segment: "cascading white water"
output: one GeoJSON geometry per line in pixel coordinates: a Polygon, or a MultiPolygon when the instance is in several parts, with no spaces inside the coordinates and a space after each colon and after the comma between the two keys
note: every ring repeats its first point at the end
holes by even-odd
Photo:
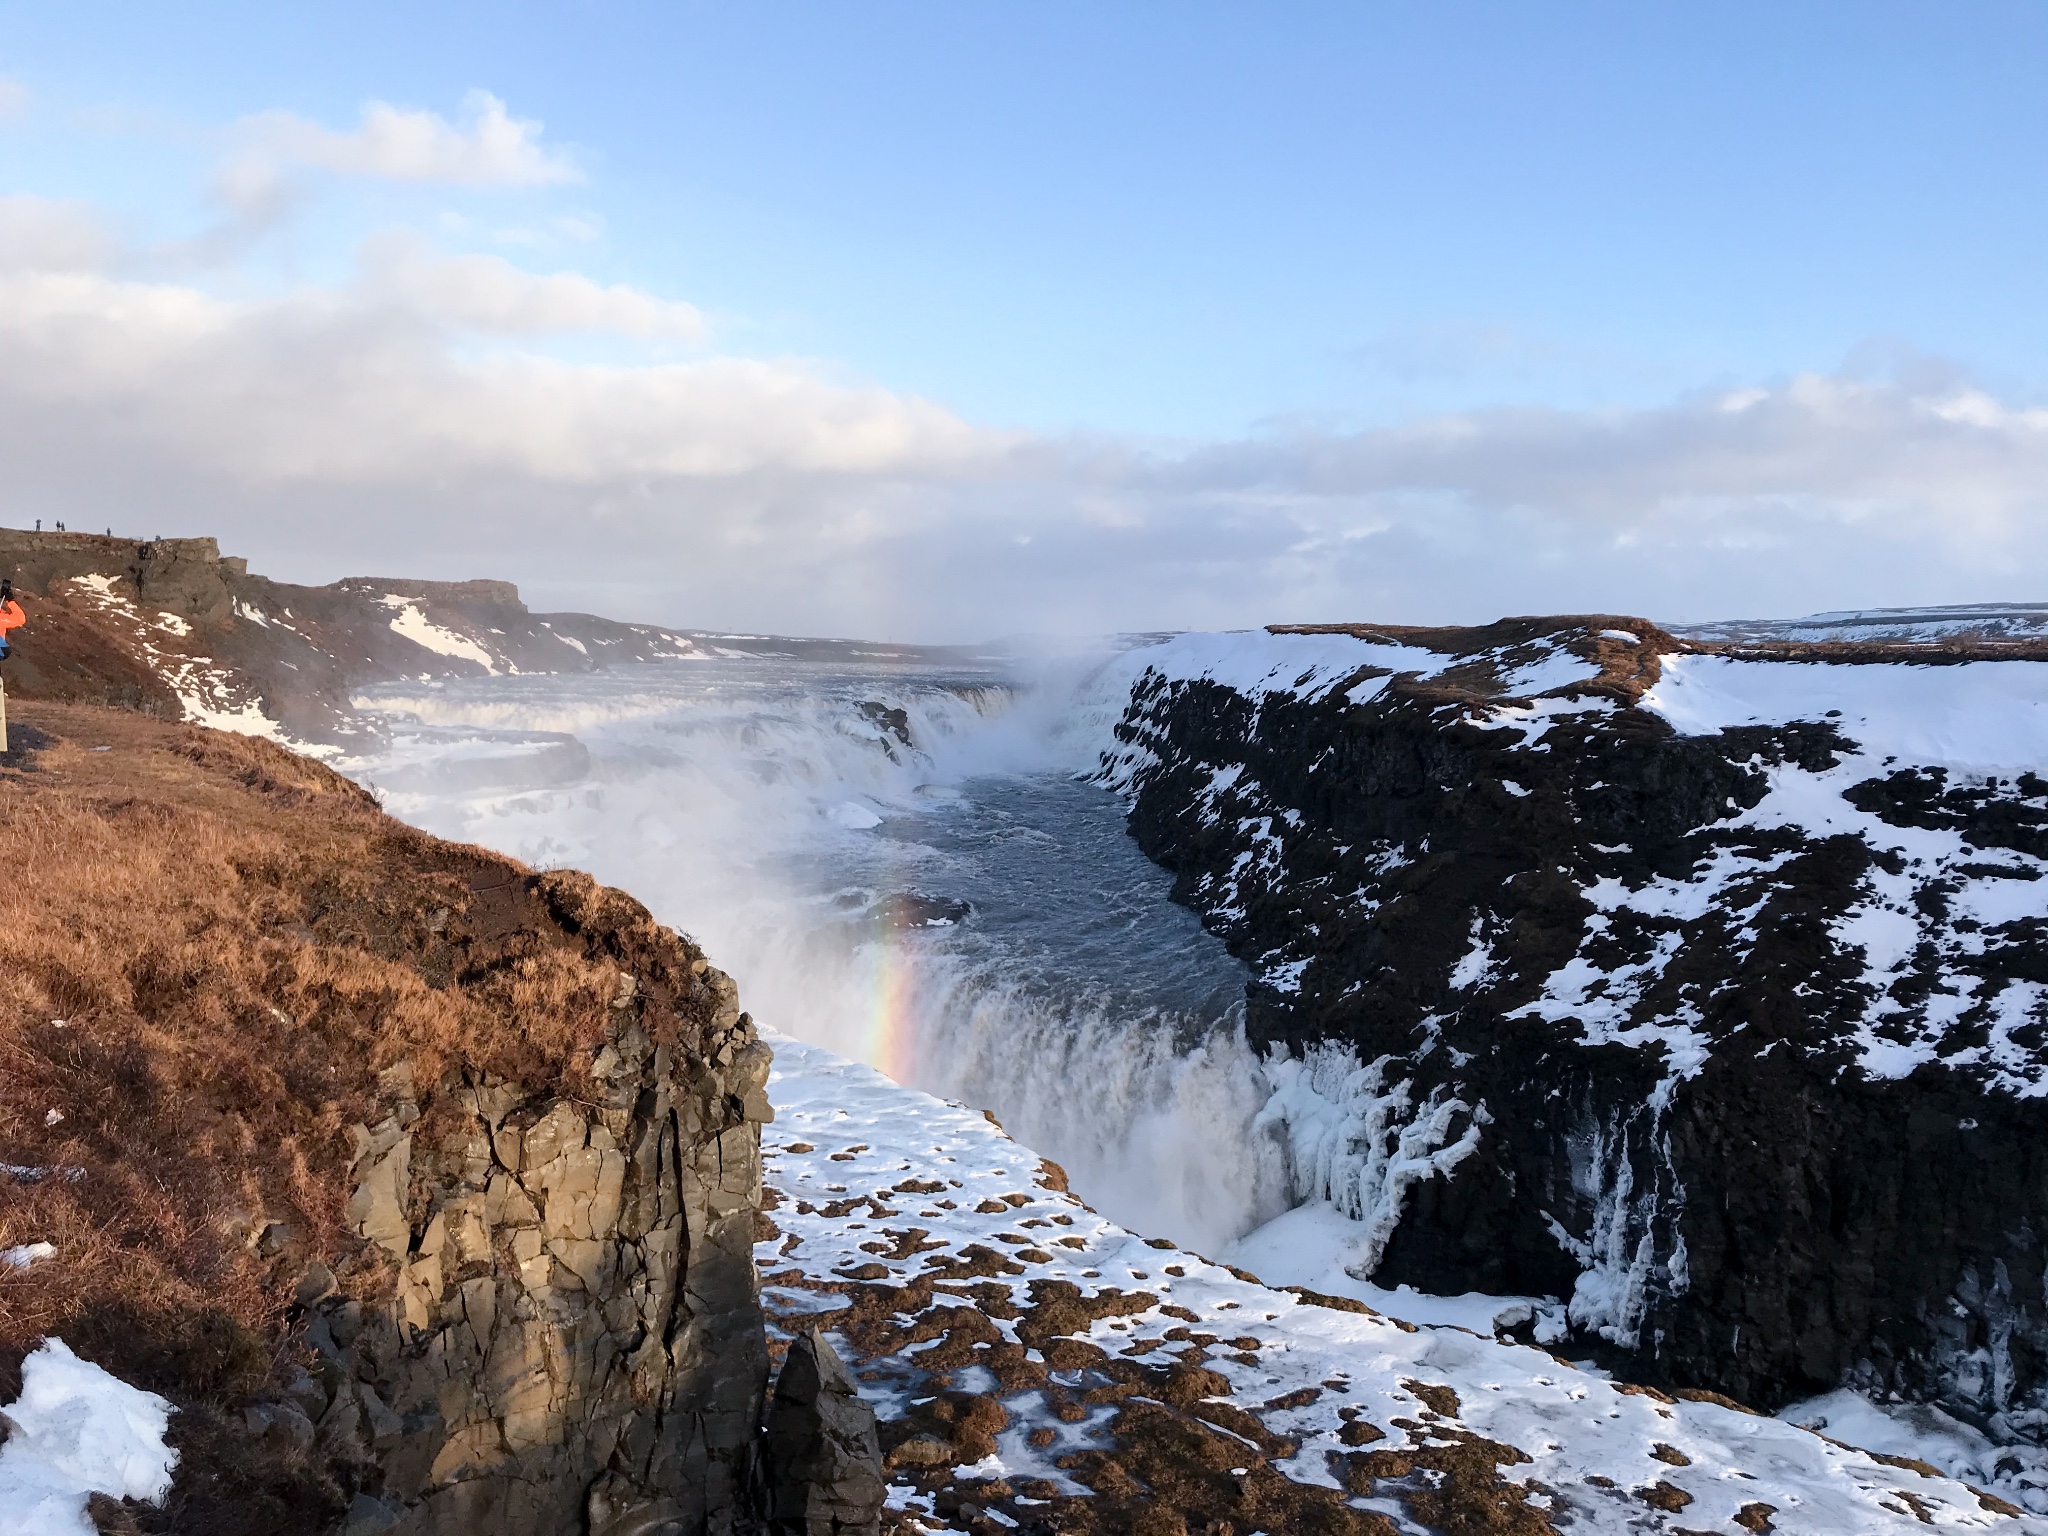
{"type": "Polygon", "coordinates": [[[746,1003],[763,1025],[868,1061],[908,1083],[989,1109],[1026,1145],[1065,1164],[1078,1192],[1122,1223],[1214,1251],[1288,1205],[1286,1162],[1277,1141],[1252,1129],[1271,1089],[1239,1031],[1244,971],[1168,896],[1168,880],[1127,838],[1116,799],[1083,781],[1129,694],[1128,666],[1098,658],[1033,666],[929,668],[746,658],[669,663],[572,676],[494,678],[387,689],[368,701],[393,723],[388,749],[342,766],[380,791],[395,814],[443,835],[495,847],[538,866],[578,866],[643,898],[661,919],[690,932],[739,980],[746,1003]]]}

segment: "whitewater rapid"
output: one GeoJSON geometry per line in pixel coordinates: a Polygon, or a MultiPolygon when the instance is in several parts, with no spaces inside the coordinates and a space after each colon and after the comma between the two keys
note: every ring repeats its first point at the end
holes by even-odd
{"type": "Polygon", "coordinates": [[[1063,1164],[1080,1195],[1117,1222],[1213,1253],[1289,1206],[1284,1152],[1252,1125],[1272,1090],[1240,1030],[1245,971],[1169,894],[1170,881],[1124,833],[1122,802],[1088,780],[1129,695],[1128,663],[1099,656],[1056,662],[934,666],[743,657],[657,663],[586,674],[498,677],[390,687],[360,701],[386,721],[388,746],[341,765],[405,820],[448,838],[490,846],[538,867],[579,867],[640,897],[661,920],[691,934],[738,980],[746,1007],[767,1027],[871,1064],[901,1082],[988,1110],[1024,1143],[1063,1164]]]}

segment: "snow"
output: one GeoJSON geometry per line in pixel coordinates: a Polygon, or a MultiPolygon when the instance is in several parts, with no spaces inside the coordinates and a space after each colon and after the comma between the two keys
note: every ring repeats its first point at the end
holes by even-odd
{"type": "Polygon", "coordinates": [[[1909,1403],[1880,1404],[1852,1390],[1843,1389],[1782,1408],[1776,1417],[1882,1454],[1914,1458],[2040,1513],[2048,1513],[2048,1449],[2025,1444],[2001,1445],[1934,1405],[1909,1403]]]}
{"type": "Polygon", "coordinates": [[[1562,1337],[1563,1307],[1556,1299],[1467,1293],[1455,1296],[1431,1296],[1404,1285],[1390,1290],[1358,1278],[1347,1268],[1367,1235],[1366,1225],[1347,1216],[1327,1201],[1317,1200],[1295,1207],[1242,1237],[1219,1254],[1221,1262],[1255,1273],[1269,1286],[1299,1285],[1322,1293],[1349,1297],[1412,1322],[1461,1327],[1486,1336],[1537,1319],[1537,1337],[1546,1342],[1562,1337]]]}
{"type": "Polygon", "coordinates": [[[0,1265],[6,1265],[16,1269],[26,1269],[39,1260],[55,1257],[58,1251],[54,1245],[46,1241],[41,1241],[0,1250],[0,1265]]]}
{"type": "Polygon", "coordinates": [[[1991,639],[2026,640],[2048,635],[2048,606],[2033,604],[1982,604],[1910,609],[1879,609],[1827,612],[1789,620],[1736,620],[1667,627],[1674,634],[1705,640],[1829,642],[1881,641],[1934,642],[1951,636],[1970,635],[1991,639]]]}
{"type": "Polygon", "coordinates": [[[497,669],[495,658],[472,639],[431,621],[417,604],[401,596],[388,595],[382,600],[386,606],[398,610],[388,625],[394,632],[413,643],[442,656],[473,661],[495,676],[497,669]]]}
{"type": "MultiPolygon", "coordinates": [[[[1931,1060],[1983,1068],[1989,1085],[2022,1097],[2048,1096],[2048,1077],[2034,1052],[2014,1042],[2013,1032],[2034,1021],[2045,993],[2032,982],[2012,982],[1994,996],[1989,1044],[1941,1052],[1949,1028],[1969,1005],[1989,995],[1966,961],[1985,950],[1985,929],[2048,915],[2044,861],[2008,850],[1982,854],[1955,831],[1891,825],[1847,802],[1845,790],[1901,767],[1939,767],[1952,785],[2035,772],[2048,760],[2048,667],[2038,662],[1973,662],[1945,665],[1796,663],[1687,656],[1663,658],[1663,677],[1642,701],[1688,735],[1743,725],[1827,720],[1854,744],[1834,768],[1816,773],[1788,764],[1767,769],[1768,792],[1759,804],[1723,824],[1731,829],[1794,830],[1810,838],[1848,833],[1899,861],[1900,875],[1876,867],[1865,877],[1865,898],[1831,925],[1837,944],[1860,951],[1873,1004],[1854,1040],[1863,1072],[1876,1079],[1900,1079],[1931,1060]],[[1930,940],[1942,951],[1944,989],[1911,1008],[1891,996],[1891,987],[1930,940]],[[1915,893],[1939,878],[1952,893],[1948,919],[1921,914],[1914,904],[1915,893]]],[[[1739,891],[1753,892],[1750,914],[1761,904],[1767,874],[1785,857],[1757,859],[1723,848],[1687,882],[1659,882],[1629,893],[1589,892],[1597,902],[1691,917],[1722,906],[1741,912],[1739,891]]]]}
{"type": "Polygon", "coordinates": [[[1371,1277],[1401,1218],[1408,1191],[1416,1184],[1445,1175],[1478,1148],[1486,1111],[1435,1090],[1421,1105],[1414,1105],[1409,1082],[1385,1083],[1386,1056],[1363,1066],[1347,1047],[1326,1043],[1313,1046],[1299,1059],[1281,1055],[1269,1060],[1264,1071],[1274,1091],[1252,1125],[1255,1132],[1277,1133],[1287,1150],[1290,1181],[1297,1199],[1325,1200],[1359,1224],[1356,1243],[1344,1266],[1362,1278],[1371,1277]],[[1453,1130],[1462,1114],[1465,1123],[1454,1137],[1453,1130]]]}
{"type": "Polygon", "coordinates": [[[214,664],[211,658],[163,650],[152,636],[166,633],[179,638],[189,638],[191,627],[174,614],[159,613],[155,622],[146,621],[133,603],[115,592],[116,576],[92,573],[70,579],[74,588],[108,615],[125,621],[145,662],[179,699],[186,722],[277,741],[309,755],[322,755],[321,750],[289,739],[278,722],[264,713],[259,702],[248,697],[242,680],[231,670],[214,664]]]}
{"type": "MultiPolygon", "coordinates": [[[[769,1091],[778,1117],[762,1134],[778,1234],[758,1247],[770,1313],[793,1327],[830,1324],[854,1267],[897,1287],[970,1247],[1003,1253],[1019,1273],[985,1280],[1027,1305],[1036,1279],[1144,1290],[1160,1307],[1097,1321],[1075,1335],[1113,1352],[1147,1349],[1181,1317],[1233,1342],[1203,1362],[1229,1383],[1228,1399],[1300,1445],[1276,1470],[1299,1482],[1330,1487],[1343,1406],[1382,1426],[1419,1412],[1408,1380],[1450,1386],[1459,1412],[1439,1423],[1519,1447],[1530,1460],[1500,1469],[1509,1481],[1542,1484],[1559,1528],[1583,1532],[1734,1530],[1737,1513],[1758,1502],[1775,1508],[1776,1529],[1826,1536],[1943,1529],[2048,1532],[2048,1520],[1996,1515],[1963,1483],[1891,1465],[1784,1421],[1640,1391],[1482,1333],[1523,1304],[1538,1316],[1547,1304],[1535,1298],[1426,1298],[1394,1291],[1387,1303],[1421,1315],[1402,1321],[1372,1310],[1346,1311],[1244,1276],[1179,1247],[1149,1243],[1045,1183],[1036,1157],[975,1110],[918,1093],[819,1048],[771,1035],[777,1060],[769,1091]],[[1661,1482],[1691,1497],[1683,1512],[1666,1518],[1636,1497],[1661,1482]],[[943,1187],[936,1196],[911,1190],[913,1180],[943,1187]],[[916,1242],[886,1243],[909,1227],[916,1242]]],[[[1038,1391],[1003,1396],[1011,1423],[973,1476],[1057,1477],[1056,1456],[1105,1443],[1106,1412],[1079,1423],[1059,1421],[1038,1391]],[[1052,1443],[1034,1451],[1028,1436],[1041,1429],[1052,1443]]],[[[854,1365],[864,1394],[889,1418],[943,1385],[994,1392],[988,1371],[970,1363],[945,1380],[918,1367],[916,1350],[865,1358],[842,1333],[833,1342],[854,1365]]],[[[1272,1264],[1318,1264],[1352,1236],[1325,1207],[1263,1229],[1259,1251],[1272,1264]]],[[[898,1482],[890,1503],[909,1511],[929,1507],[915,1489],[898,1482]]],[[[1006,1339],[1015,1329],[995,1307],[987,1314],[1006,1339]]],[[[936,1301],[957,1307],[958,1296],[940,1289],[936,1301]]]]}
{"type": "Polygon", "coordinates": [[[1705,734],[1740,725],[1831,720],[1871,758],[1999,774],[2037,771],[2048,762],[2048,665],[2027,661],[1979,661],[1957,664],[1840,664],[1742,660],[1716,656],[1668,655],[1661,658],[1661,679],[1640,701],[1685,734],[1705,734]]]}
{"type": "Polygon", "coordinates": [[[1365,642],[1348,635],[1278,635],[1256,631],[1183,634],[1160,644],[1131,650],[1120,659],[1136,676],[1148,669],[1172,681],[1209,680],[1254,698],[1273,692],[1314,700],[1363,669],[1373,667],[1394,671],[1427,670],[1433,654],[1413,647],[1365,642]]]}
{"type": "Polygon", "coordinates": [[[1598,664],[1558,647],[1541,659],[1518,666],[1502,676],[1502,687],[1507,696],[1520,697],[1544,693],[1591,680],[1599,676],[1601,669],[1598,664]]]}
{"type": "Polygon", "coordinates": [[[1484,933],[1481,915],[1475,913],[1471,924],[1471,946],[1455,965],[1450,973],[1449,984],[1454,991],[1461,991],[1473,986],[1483,979],[1494,966],[1494,956],[1491,943],[1484,933]]]}
{"type": "Polygon", "coordinates": [[[1370,701],[1398,674],[1430,679],[1451,669],[1490,663],[1500,668],[1499,681],[1504,697],[1528,697],[1584,682],[1598,676],[1601,668],[1551,639],[1474,653],[1447,653],[1417,645],[1365,640],[1346,634],[1275,634],[1263,630],[1184,634],[1124,653],[1110,667],[1112,676],[1134,683],[1148,670],[1174,683],[1206,679],[1255,699],[1278,694],[1313,702],[1365,669],[1380,674],[1356,681],[1344,696],[1353,705],[1370,701]]]}
{"type": "Polygon", "coordinates": [[[60,1338],[49,1338],[22,1362],[22,1394],[2,1411],[11,1431],[0,1451],[0,1536],[93,1536],[96,1527],[85,1512],[91,1493],[158,1503],[169,1490],[177,1454],[163,1443],[171,1406],[165,1399],[126,1384],[97,1365],[78,1359],[60,1338]]]}

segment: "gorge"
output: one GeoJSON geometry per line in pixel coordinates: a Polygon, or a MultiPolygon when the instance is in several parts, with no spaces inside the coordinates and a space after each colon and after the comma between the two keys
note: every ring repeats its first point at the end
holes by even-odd
{"type": "MultiPolygon", "coordinates": [[[[7,681],[30,750],[8,762],[10,818],[72,794],[113,831],[204,795],[214,817],[318,850],[315,823],[358,828],[364,847],[283,883],[243,856],[191,876],[204,889],[267,890],[253,954],[344,951],[413,973],[354,1003],[287,993],[274,963],[220,990],[187,962],[183,993],[133,966],[92,998],[16,999],[20,1050],[77,1080],[119,1083],[119,1042],[182,1029],[274,1052],[312,1032],[347,1086],[306,1091],[300,1138],[325,1203],[214,1236],[195,1214],[185,1249],[240,1275],[274,1368],[179,1388],[178,1372],[101,1347],[124,1380],[181,1393],[175,1418],[300,1476],[310,1444],[357,1447],[329,1523],[358,1529],[693,1530],[767,1517],[756,1436],[771,1360],[822,1326],[879,1416],[892,1525],[982,1530],[1829,1530],[2031,1524],[2041,1494],[2039,1176],[2031,1170],[2038,917],[2031,640],[1994,636],[1795,661],[1626,619],[1511,621],[1487,630],[1190,636],[1068,654],[785,644],[526,614],[508,588],[385,581],[284,589],[213,555],[101,540],[14,553],[33,617],[7,681]],[[1743,1412],[1845,1387],[1940,1407],[1985,1446],[1958,1481],[1743,1412]],[[406,996],[477,996],[461,1031],[422,1051],[406,996]],[[399,818],[323,768],[202,728],[224,725],[316,751],[399,818]],[[80,1028],[110,1053],[66,1067],[80,1028]]],[[[12,1186],[0,1241],[54,1239],[57,1255],[0,1278],[10,1366],[45,1332],[91,1350],[108,1336],[56,1321],[91,1265],[50,1203],[117,1185],[142,1154],[83,1114],[21,1078],[0,1161],[93,1173],[12,1186]]],[[[211,1126],[207,1177],[270,1191],[242,1164],[276,1129],[211,1126]]],[[[149,1528],[190,1528],[202,1440],[184,1440],[184,1482],[149,1528]]]]}

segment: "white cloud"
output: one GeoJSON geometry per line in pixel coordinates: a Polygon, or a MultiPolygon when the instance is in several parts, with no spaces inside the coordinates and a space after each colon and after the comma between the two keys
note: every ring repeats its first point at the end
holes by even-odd
{"type": "Polygon", "coordinates": [[[647,340],[702,341],[706,331],[702,314],[689,303],[661,299],[626,284],[601,284],[574,272],[532,275],[492,255],[442,256],[403,236],[374,241],[364,252],[374,286],[456,326],[507,335],[596,332],[647,340]]]}
{"type": "Polygon", "coordinates": [[[18,80],[7,77],[0,77],[0,121],[19,120],[28,115],[33,97],[27,86],[18,80]]]}
{"type": "Polygon", "coordinates": [[[459,126],[428,110],[401,108],[379,100],[365,103],[355,129],[340,132],[288,111],[265,112],[240,121],[233,132],[239,148],[221,175],[220,190],[237,207],[269,203],[286,172],[299,166],[341,175],[475,187],[527,187],[573,183],[583,178],[571,159],[540,145],[541,123],[511,117],[502,100],[478,90],[465,98],[465,119],[459,126]]]}
{"type": "MultiPolygon", "coordinates": [[[[174,283],[149,284],[84,273],[23,272],[0,282],[0,397],[29,413],[52,404],[92,435],[123,421],[115,432],[135,452],[165,455],[197,471],[257,486],[315,483],[395,487],[468,475],[590,484],[776,472],[876,474],[911,466],[922,472],[972,450],[985,438],[938,407],[881,390],[834,385],[800,364],[732,359],[632,368],[579,365],[510,350],[475,355],[453,347],[434,316],[374,288],[310,290],[273,302],[229,302],[174,283]]],[[[516,273],[452,318],[502,329],[535,328],[624,309],[629,320],[670,309],[631,290],[604,289],[581,278],[532,279],[516,273]]],[[[447,298],[433,267],[425,266],[435,298],[447,298]]],[[[488,257],[494,281],[512,270],[488,257]]]]}
{"type": "Polygon", "coordinates": [[[533,277],[494,259],[392,247],[356,283],[254,302],[95,270],[69,204],[0,203],[0,248],[30,252],[0,276],[0,459],[9,465],[10,521],[37,514],[138,532],[210,532],[278,576],[323,580],[366,567],[521,579],[539,597],[676,622],[934,638],[1014,631],[1228,625],[1313,619],[1473,620],[1508,612],[1619,611],[1682,619],[1910,602],[2039,597],[2048,592],[2048,414],[1933,368],[1881,379],[1815,374],[1628,411],[1484,410],[1352,434],[1302,431],[1160,449],[1107,437],[1047,439],[981,429],[936,404],[791,361],[718,357],[630,366],[568,363],[491,337],[571,328],[690,339],[694,310],[568,272],[533,277]]]}
{"type": "Polygon", "coordinates": [[[27,195],[0,196],[0,270],[95,270],[106,264],[113,256],[113,244],[98,213],[88,204],[27,195]]]}

